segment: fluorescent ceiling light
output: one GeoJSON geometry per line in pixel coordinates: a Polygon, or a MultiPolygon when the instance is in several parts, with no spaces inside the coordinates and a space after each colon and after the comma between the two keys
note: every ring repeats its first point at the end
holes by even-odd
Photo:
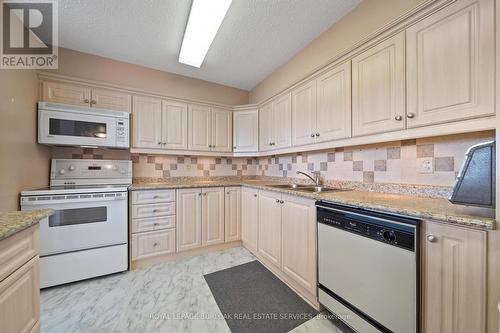
{"type": "Polygon", "coordinates": [[[193,0],[192,5],[179,56],[179,62],[196,67],[200,67],[229,8],[231,4],[232,0],[193,0]]]}

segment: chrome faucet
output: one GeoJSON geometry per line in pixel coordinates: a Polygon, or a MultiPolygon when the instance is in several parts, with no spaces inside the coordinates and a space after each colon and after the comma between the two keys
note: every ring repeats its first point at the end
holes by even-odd
{"type": "Polygon", "coordinates": [[[316,186],[321,186],[321,181],[319,172],[312,172],[314,178],[306,173],[301,171],[297,171],[296,174],[300,174],[304,175],[310,179],[314,182],[316,186]]]}

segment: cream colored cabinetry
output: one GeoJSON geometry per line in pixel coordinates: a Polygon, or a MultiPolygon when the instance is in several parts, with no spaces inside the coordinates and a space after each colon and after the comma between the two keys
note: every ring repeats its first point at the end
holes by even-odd
{"type": "Polygon", "coordinates": [[[242,187],[241,192],[241,239],[244,247],[254,254],[257,254],[258,242],[259,200],[259,190],[245,187],[242,187]]]}
{"type": "Polygon", "coordinates": [[[292,91],[292,145],[297,146],[328,141],[336,139],[346,138],[351,136],[351,66],[350,62],[346,62],[331,69],[317,78],[308,82],[292,91]]]}
{"type": "Polygon", "coordinates": [[[133,99],[132,129],[133,135],[133,148],[172,149],[187,149],[187,104],[146,96],[135,95],[133,99]]]}
{"type": "Polygon", "coordinates": [[[233,112],[233,152],[257,152],[259,149],[259,139],[258,141],[259,134],[258,113],[258,109],[251,109],[247,110],[241,110],[233,112]]]}
{"type": "Polygon", "coordinates": [[[289,92],[278,97],[271,102],[262,107],[259,112],[259,126],[261,127],[259,130],[259,144],[262,151],[291,147],[291,95],[289,92]]]}
{"type": "Polygon", "coordinates": [[[203,105],[189,104],[188,145],[189,150],[228,152],[232,152],[232,115],[231,111],[211,107],[203,105]]]}
{"type": "Polygon", "coordinates": [[[405,33],[401,32],[396,35],[387,39],[358,55],[352,59],[352,126],[353,136],[357,136],[405,129],[405,33]]]}
{"type": "Polygon", "coordinates": [[[426,333],[440,332],[444,333],[463,332],[485,332],[486,300],[486,232],[452,226],[440,223],[426,222],[423,240],[423,308],[424,312],[423,325],[426,333]]]}
{"type": "Polygon", "coordinates": [[[67,104],[81,106],[85,106],[95,108],[129,112],[131,112],[131,95],[127,93],[119,91],[65,82],[47,81],[41,81],[42,96],[42,100],[47,102],[67,104]]]}
{"type": "Polygon", "coordinates": [[[317,87],[316,133],[320,134],[316,138],[316,142],[321,142],[339,139],[347,138],[351,136],[351,62],[349,61],[334,67],[316,79],[317,87]]]}
{"type": "Polygon", "coordinates": [[[486,115],[494,113],[494,59],[495,54],[493,41],[494,25],[494,0],[459,0],[412,26],[406,30],[407,42],[407,127],[413,127],[441,123],[486,115]]]}
{"type": "Polygon", "coordinates": [[[241,186],[235,187],[225,187],[225,242],[229,242],[241,240],[241,216],[242,218],[241,209],[241,186]]]}
{"type": "MultiPolygon", "coordinates": [[[[258,194],[258,235],[256,256],[274,272],[303,296],[313,303],[317,302],[316,295],[316,264],[317,260],[316,247],[316,209],[314,200],[260,190],[258,194]]],[[[255,205],[250,195],[253,191],[249,191],[247,195],[243,194],[243,207],[255,205]]],[[[244,245],[249,243],[243,238],[244,245]]]]}
{"type": "Polygon", "coordinates": [[[281,206],[281,194],[267,191],[260,191],[258,204],[259,208],[258,241],[258,255],[266,262],[273,265],[277,268],[281,269],[281,223],[282,219],[281,206]]]}
{"type": "Polygon", "coordinates": [[[176,249],[176,229],[176,201],[175,190],[146,190],[144,191],[133,191],[131,195],[131,204],[130,208],[131,222],[131,257],[132,261],[144,259],[160,255],[174,253],[176,249]]]}
{"type": "Polygon", "coordinates": [[[213,245],[224,243],[225,239],[224,224],[224,188],[219,187],[207,188],[181,189],[177,190],[177,250],[182,251],[213,245]]]}
{"type": "Polygon", "coordinates": [[[313,80],[297,88],[292,91],[292,145],[295,146],[314,143],[316,138],[317,131],[316,130],[316,81],[313,80]]]}
{"type": "Polygon", "coordinates": [[[161,100],[162,99],[144,96],[133,96],[132,132],[133,133],[132,138],[134,148],[162,148],[162,105],[161,100]]]}
{"type": "Polygon", "coordinates": [[[39,332],[40,304],[39,267],[39,227],[37,225],[29,228],[1,241],[0,242],[0,331],[12,333],[29,332],[39,332]]]}
{"type": "Polygon", "coordinates": [[[224,188],[202,188],[202,246],[206,246],[224,243],[225,239],[225,232],[224,227],[225,221],[224,216],[225,212],[224,207],[224,188]]]}
{"type": "Polygon", "coordinates": [[[312,295],[316,295],[316,208],[314,200],[307,199],[294,196],[283,195],[282,200],[282,269],[289,279],[294,281],[296,285],[312,295]]]}

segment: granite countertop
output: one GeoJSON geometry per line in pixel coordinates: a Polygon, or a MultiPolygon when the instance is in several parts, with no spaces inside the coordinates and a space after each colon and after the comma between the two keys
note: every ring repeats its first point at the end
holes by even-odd
{"type": "Polygon", "coordinates": [[[319,193],[313,193],[273,187],[268,185],[284,183],[255,179],[226,180],[222,179],[214,180],[189,180],[189,177],[165,181],[143,181],[135,182],[130,186],[129,190],[170,189],[205,187],[244,186],[314,199],[380,211],[394,213],[424,219],[430,219],[447,223],[487,230],[495,229],[494,211],[489,209],[469,207],[451,204],[448,200],[441,198],[432,198],[409,195],[391,194],[353,190],[319,193]]]}
{"type": "Polygon", "coordinates": [[[0,241],[19,232],[37,223],[42,219],[46,217],[51,216],[55,211],[51,209],[40,209],[42,210],[24,211],[0,212],[0,241]]]}

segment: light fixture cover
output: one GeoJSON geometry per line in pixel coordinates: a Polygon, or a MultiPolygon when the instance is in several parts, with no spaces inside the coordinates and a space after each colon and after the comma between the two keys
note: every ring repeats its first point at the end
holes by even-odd
{"type": "Polygon", "coordinates": [[[193,0],[191,9],[179,56],[179,62],[196,67],[200,67],[230,6],[233,0],[193,0]]]}

